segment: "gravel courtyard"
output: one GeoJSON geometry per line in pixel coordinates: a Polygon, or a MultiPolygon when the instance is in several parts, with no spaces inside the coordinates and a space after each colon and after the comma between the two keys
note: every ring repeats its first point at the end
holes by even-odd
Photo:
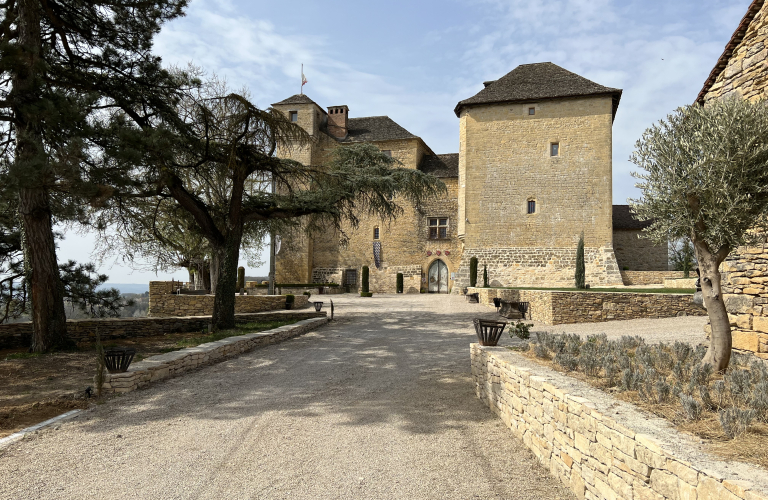
{"type": "MultiPolygon", "coordinates": [[[[574,497],[539,466],[534,458],[475,397],[469,372],[469,345],[475,338],[471,323],[473,317],[496,317],[493,309],[465,302],[463,297],[426,295],[376,295],[370,299],[342,295],[312,297],[318,300],[334,299],[337,320],[317,331],[109,401],[57,427],[40,432],[0,452],[0,498],[111,498],[428,499],[565,499],[574,497]]],[[[686,339],[693,343],[702,341],[703,318],[672,318],[550,328],[556,331],[603,332],[613,335],[646,333],[658,340],[686,339]]]]}

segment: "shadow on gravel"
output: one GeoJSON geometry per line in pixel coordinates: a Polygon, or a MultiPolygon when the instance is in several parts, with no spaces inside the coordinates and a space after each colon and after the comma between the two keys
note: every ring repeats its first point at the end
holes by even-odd
{"type": "MultiPolygon", "coordinates": [[[[345,312],[337,309],[337,320],[307,335],[245,354],[241,356],[115,399],[95,410],[84,426],[85,431],[97,434],[129,429],[153,421],[172,421],[183,417],[211,421],[249,418],[267,412],[279,412],[288,417],[314,418],[334,414],[342,417],[334,420],[345,426],[368,426],[386,422],[392,423],[409,432],[419,434],[437,433],[449,428],[460,428],[467,422],[498,420],[475,397],[469,363],[469,344],[476,340],[471,320],[477,317],[496,318],[494,310],[479,305],[473,312],[432,312],[424,310],[387,312],[345,312]]],[[[384,298],[370,305],[376,306],[389,299],[384,298]]]]}

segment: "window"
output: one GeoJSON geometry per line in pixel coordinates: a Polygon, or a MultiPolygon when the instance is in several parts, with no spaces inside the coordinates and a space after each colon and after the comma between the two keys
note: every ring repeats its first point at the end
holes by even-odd
{"type": "Polygon", "coordinates": [[[373,238],[376,240],[378,240],[380,235],[378,226],[377,228],[376,226],[373,231],[373,238]]]}
{"type": "Polygon", "coordinates": [[[353,285],[353,286],[357,284],[357,270],[355,269],[348,269],[345,273],[344,280],[344,284],[347,285],[353,285]]]}
{"type": "Polygon", "coordinates": [[[531,115],[535,115],[535,107],[530,107],[528,110],[528,114],[531,115]]]}
{"type": "Polygon", "coordinates": [[[296,111],[290,111],[289,113],[290,121],[293,122],[297,122],[298,120],[298,112],[296,111]]]}
{"type": "Polygon", "coordinates": [[[559,156],[559,143],[553,143],[551,144],[551,148],[550,155],[554,157],[559,156]]]}
{"type": "Polygon", "coordinates": [[[429,239],[447,239],[448,222],[448,218],[428,218],[429,232],[429,239]]]}
{"type": "Polygon", "coordinates": [[[391,150],[382,150],[382,153],[387,156],[390,157],[392,157],[392,153],[391,150]]]}
{"type": "Polygon", "coordinates": [[[530,214],[534,214],[536,211],[536,201],[534,200],[528,200],[527,205],[527,213],[530,214]]]}

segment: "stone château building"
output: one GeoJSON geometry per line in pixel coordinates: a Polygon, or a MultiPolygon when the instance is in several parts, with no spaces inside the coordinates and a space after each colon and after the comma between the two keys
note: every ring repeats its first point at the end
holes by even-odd
{"type": "Polygon", "coordinates": [[[283,237],[287,247],[277,255],[277,280],[281,282],[312,282],[331,281],[359,286],[361,266],[370,267],[370,287],[373,292],[395,292],[396,273],[403,273],[405,292],[428,291],[446,293],[469,285],[469,258],[478,257],[480,268],[487,267],[490,283],[496,286],[572,286],[578,237],[584,233],[587,282],[593,285],[622,285],[620,270],[667,270],[667,247],[649,245],[637,237],[643,226],[631,217],[626,206],[612,207],[612,127],[622,90],[602,86],[551,63],[521,65],[497,80],[484,82],[485,88],[475,95],[458,103],[454,111],[459,120],[460,140],[458,154],[437,154],[421,139],[386,116],[350,118],[348,106],[331,106],[326,111],[305,95],[296,95],[272,105],[301,126],[314,138],[311,145],[291,150],[287,155],[305,164],[323,164],[334,146],[358,142],[372,143],[407,167],[437,175],[447,185],[447,195],[418,206],[405,206],[404,214],[392,223],[363,217],[358,228],[345,230],[349,237],[348,245],[339,246],[340,236],[332,231],[308,236],[299,232],[283,237]]]}

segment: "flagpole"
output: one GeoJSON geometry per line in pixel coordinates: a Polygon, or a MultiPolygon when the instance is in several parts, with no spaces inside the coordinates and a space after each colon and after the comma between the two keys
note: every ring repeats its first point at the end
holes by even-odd
{"type": "Polygon", "coordinates": [[[303,62],[301,65],[301,77],[300,79],[301,83],[300,90],[300,94],[303,95],[303,62]]]}

